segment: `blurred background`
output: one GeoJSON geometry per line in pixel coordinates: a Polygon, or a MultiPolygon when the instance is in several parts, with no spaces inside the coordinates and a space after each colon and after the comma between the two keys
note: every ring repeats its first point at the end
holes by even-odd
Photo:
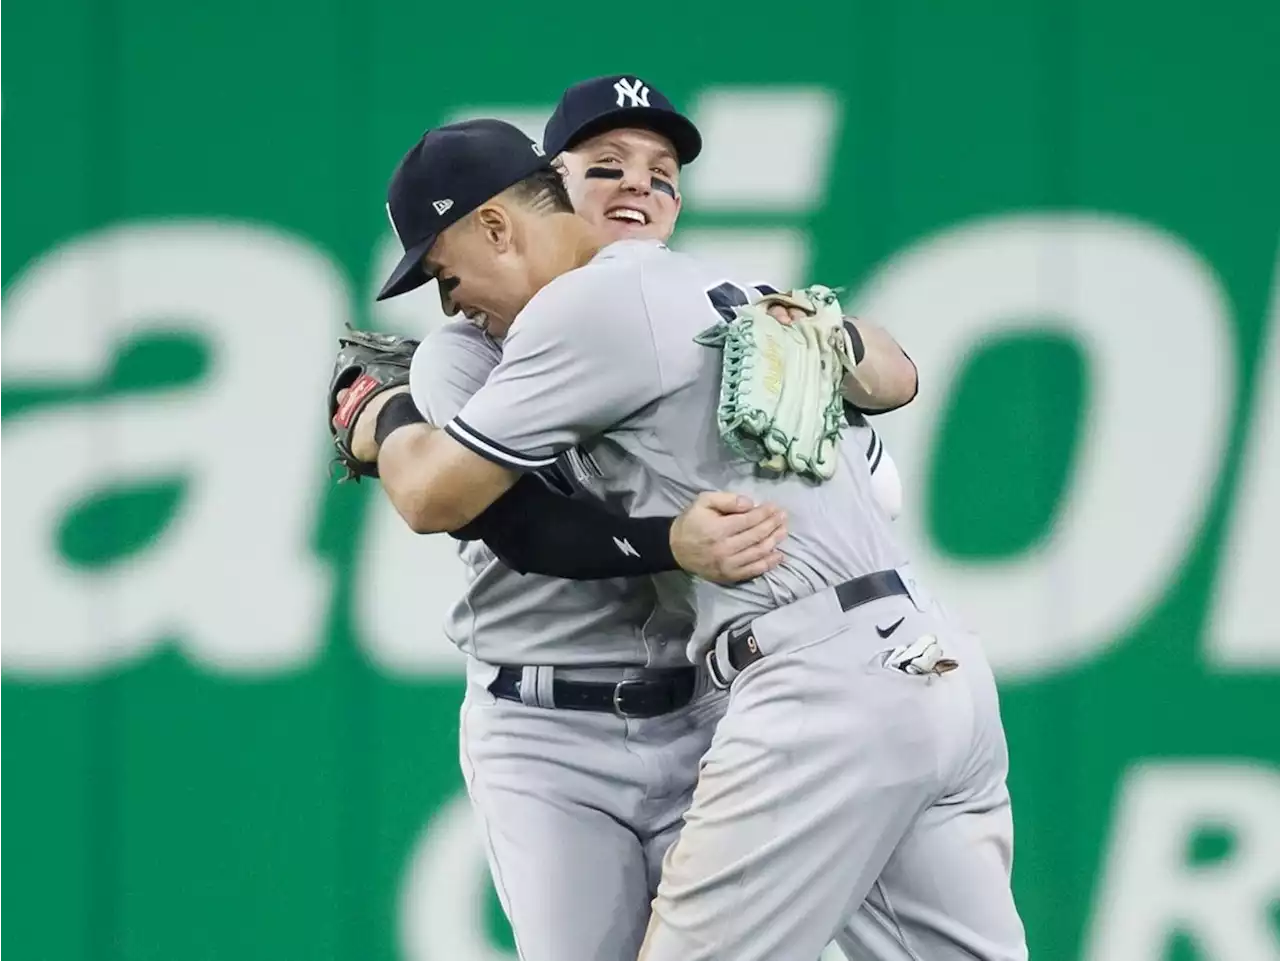
{"type": "Polygon", "coordinates": [[[373,959],[492,961],[515,957],[463,794],[455,756],[461,663],[439,627],[463,580],[450,540],[409,535],[371,484],[337,487],[329,476],[323,393],[342,324],[422,334],[440,319],[431,293],[372,303],[395,249],[382,204],[390,169],[426,127],[468,115],[500,115],[536,134],[565,85],[597,74],[638,71],[700,124],[708,149],[684,178],[685,210],[674,246],[713,253],[752,278],[843,285],[848,306],[890,327],[921,367],[919,400],[878,422],[906,482],[901,532],[931,583],[983,633],[1001,679],[1017,828],[1015,882],[1034,957],[1043,961],[1265,961],[1280,958],[1280,62],[1280,7],[1266,1],[1026,0],[684,4],[434,4],[395,0],[222,0],[25,0],[7,10],[0,98],[10,190],[3,261],[3,869],[3,951],[10,961],[373,959]]]}

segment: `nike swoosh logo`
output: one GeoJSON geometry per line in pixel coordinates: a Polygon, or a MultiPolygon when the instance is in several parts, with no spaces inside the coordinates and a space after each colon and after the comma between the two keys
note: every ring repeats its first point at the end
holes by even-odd
{"type": "Polygon", "coordinates": [[[883,639],[887,639],[891,634],[895,632],[904,621],[906,617],[900,617],[898,620],[886,628],[876,627],[877,634],[883,639]]]}

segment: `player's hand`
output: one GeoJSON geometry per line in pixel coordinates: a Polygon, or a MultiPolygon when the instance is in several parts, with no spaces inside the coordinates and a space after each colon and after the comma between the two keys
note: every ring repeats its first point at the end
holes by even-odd
{"type": "MultiPolygon", "coordinates": [[[[385,390],[368,402],[358,416],[351,433],[351,452],[358,460],[370,463],[376,462],[379,448],[375,438],[377,415],[392,396],[409,391],[408,385],[385,390]]],[[[348,391],[342,390],[337,393],[338,406],[341,405],[348,391]]]]}
{"type": "Polygon", "coordinates": [[[785,325],[790,325],[798,322],[808,315],[805,311],[797,307],[793,307],[781,304],[774,304],[767,309],[767,313],[776,320],[785,325]]]}
{"type": "Polygon", "coordinates": [[[771,504],[755,505],[748,497],[722,492],[707,492],[701,494],[672,524],[670,539],[673,555],[682,569],[709,581],[728,584],[748,580],[775,568],[784,557],[776,548],[786,534],[786,517],[782,510],[771,504]]]}

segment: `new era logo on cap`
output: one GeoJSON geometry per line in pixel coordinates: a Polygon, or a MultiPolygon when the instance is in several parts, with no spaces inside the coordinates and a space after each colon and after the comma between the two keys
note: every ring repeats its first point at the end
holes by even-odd
{"type": "Polygon", "coordinates": [[[451,199],[435,200],[432,205],[438,215],[442,215],[448,211],[453,205],[453,200],[451,199]]]}

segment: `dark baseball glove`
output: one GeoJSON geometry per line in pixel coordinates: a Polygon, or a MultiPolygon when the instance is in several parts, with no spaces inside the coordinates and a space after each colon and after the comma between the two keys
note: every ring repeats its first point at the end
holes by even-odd
{"type": "Polygon", "coordinates": [[[372,399],[384,391],[408,383],[411,359],[419,341],[393,335],[349,329],[339,340],[339,349],[328,391],[329,425],[337,455],[334,462],[343,466],[347,472],[340,480],[359,480],[361,476],[378,477],[377,464],[358,461],[351,450],[351,433],[361,412],[372,399]],[[339,404],[338,394],[344,390],[348,392],[339,404]]]}

